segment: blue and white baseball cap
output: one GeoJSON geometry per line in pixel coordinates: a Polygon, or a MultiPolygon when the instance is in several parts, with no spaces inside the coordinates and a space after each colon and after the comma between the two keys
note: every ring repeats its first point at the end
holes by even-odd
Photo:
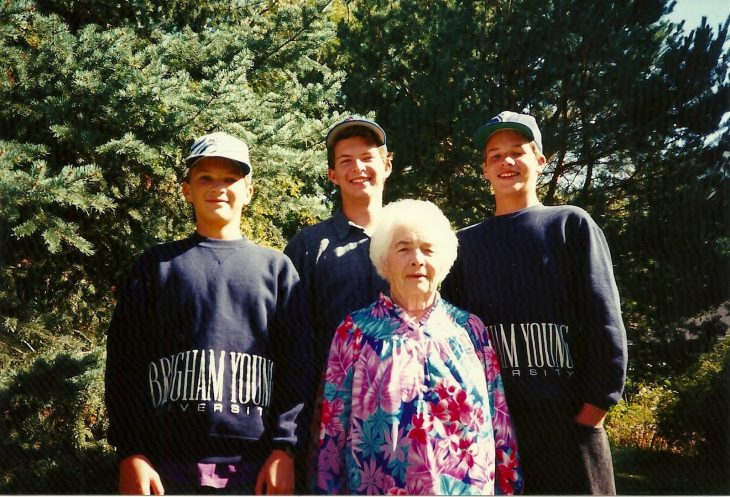
{"type": "Polygon", "coordinates": [[[511,129],[521,134],[530,140],[535,142],[541,153],[543,151],[542,144],[542,136],[537,124],[535,118],[529,115],[508,111],[504,111],[491,119],[485,124],[476,130],[473,135],[473,142],[480,151],[483,151],[491,135],[498,131],[505,129],[511,129]]]}
{"type": "Polygon", "coordinates": [[[351,115],[336,124],[331,128],[326,137],[326,145],[329,150],[337,140],[338,136],[346,129],[353,127],[364,127],[370,130],[375,134],[379,141],[378,146],[386,144],[386,136],[385,132],[376,122],[358,115],[351,115]]]}
{"type": "Polygon", "coordinates": [[[247,144],[241,140],[224,132],[215,132],[203,136],[195,140],[190,149],[189,156],[185,159],[187,167],[190,168],[194,165],[196,161],[204,157],[222,157],[236,162],[241,168],[244,174],[247,175],[252,171],[249,155],[249,150],[247,144]]]}

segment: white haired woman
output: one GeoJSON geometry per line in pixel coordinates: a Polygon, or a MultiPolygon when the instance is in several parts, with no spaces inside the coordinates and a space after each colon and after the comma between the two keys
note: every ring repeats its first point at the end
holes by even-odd
{"type": "Polygon", "coordinates": [[[433,203],[415,200],[400,200],[384,207],[371,240],[370,257],[379,274],[389,282],[390,296],[381,294],[376,302],[347,316],[337,329],[330,350],[325,376],[320,431],[317,483],[319,492],[330,494],[493,494],[496,488],[500,494],[522,493],[523,482],[518,462],[516,442],[504,395],[499,367],[485,327],[477,317],[455,307],[440,298],[437,289],[456,259],[457,239],[446,217],[433,203]]]}

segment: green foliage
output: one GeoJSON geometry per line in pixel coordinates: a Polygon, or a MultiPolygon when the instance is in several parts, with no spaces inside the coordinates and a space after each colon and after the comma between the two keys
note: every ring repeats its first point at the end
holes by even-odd
{"type": "Polygon", "coordinates": [[[637,488],[654,493],[683,493],[680,488],[692,488],[695,492],[723,493],[730,489],[730,417],[730,347],[728,317],[730,305],[728,303],[711,313],[705,313],[675,325],[675,336],[670,343],[655,339],[652,346],[660,350],[654,354],[674,363],[663,365],[661,384],[629,381],[623,400],[610,410],[606,422],[606,429],[613,446],[633,449],[619,458],[616,475],[618,488],[622,479],[626,481],[627,493],[636,493],[637,488]],[[637,458],[648,467],[639,470],[621,458],[637,458]],[[655,480],[662,470],[667,475],[671,474],[674,483],[670,485],[655,480]],[[636,472],[648,474],[646,482],[636,482],[636,472]],[[700,487],[692,486],[698,484],[697,477],[703,481],[700,487]],[[643,454],[635,449],[653,452],[643,454]],[[666,351],[674,353],[671,360],[666,351]],[[654,467],[654,462],[662,461],[654,467]]]}
{"type": "MultiPolygon", "coordinates": [[[[651,139],[644,142],[649,148],[637,148],[630,177],[622,182],[628,194],[617,215],[606,218],[607,232],[612,242],[627,319],[638,331],[635,341],[665,333],[671,341],[671,323],[717,305],[727,298],[730,285],[730,257],[723,247],[728,235],[726,217],[730,209],[728,156],[727,152],[730,141],[727,124],[716,126],[725,111],[728,98],[728,66],[730,55],[723,47],[727,39],[728,23],[714,38],[711,28],[704,23],[686,36],[672,36],[665,39],[665,49],[655,68],[648,75],[647,83],[633,111],[634,133],[651,139]],[[663,113],[653,115],[647,114],[646,102],[657,102],[663,113]]],[[[636,368],[657,367],[656,361],[644,361],[636,368]]],[[[600,193],[596,196],[600,202],[612,203],[609,195],[600,193]]]]}
{"type": "Polygon", "coordinates": [[[494,204],[481,179],[480,156],[469,141],[473,130],[503,109],[531,112],[540,122],[548,162],[539,187],[543,204],[570,203],[586,208],[605,231],[613,256],[630,342],[643,351],[629,354],[632,372],[650,376],[661,373],[647,338],[681,319],[716,305],[730,297],[730,256],[726,248],[728,201],[728,122],[724,116],[730,91],[728,39],[728,21],[718,29],[704,23],[690,33],[662,19],[674,4],[665,0],[586,3],[576,0],[488,2],[470,1],[421,2],[414,0],[352,1],[339,13],[338,44],[331,57],[348,75],[343,87],[345,105],[361,113],[372,111],[388,133],[390,147],[395,153],[394,171],[386,193],[390,199],[408,196],[426,198],[439,204],[458,228],[485,219],[494,204]]]}
{"type": "MultiPolygon", "coordinates": [[[[627,393],[621,401],[608,412],[605,425],[611,444],[616,447],[635,447],[643,449],[668,449],[666,442],[658,436],[658,418],[659,412],[664,406],[670,396],[670,390],[664,386],[640,384],[633,393],[627,393]]],[[[633,390],[630,386],[627,390],[633,390]]]]}
{"type": "Polygon", "coordinates": [[[255,241],[279,248],[303,225],[317,221],[327,214],[323,185],[326,164],[322,134],[339,115],[331,111],[343,75],[322,63],[321,52],[334,30],[324,11],[329,2],[321,0],[286,2],[177,1],[165,6],[145,0],[115,4],[96,0],[47,2],[46,0],[7,2],[0,12],[0,101],[0,324],[0,364],[5,388],[0,395],[0,412],[3,417],[0,447],[0,493],[114,493],[117,468],[105,441],[105,417],[102,405],[103,352],[106,328],[115,300],[115,291],[135,257],[152,244],[185,236],[193,230],[192,212],[180,193],[184,155],[195,136],[222,129],[243,138],[250,146],[254,172],[255,199],[244,214],[243,231],[255,241]]]}
{"type": "Polygon", "coordinates": [[[703,355],[698,362],[674,382],[672,399],[659,415],[659,433],[671,444],[686,453],[700,454],[722,474],[727,478],[730,473],[730,425],[728,421],[730,417],[730,339],[719,340],[713,350],[703,355]]]}
{"type": "Polygon", "coordinates": [[[113,303],[114,290],[135,257],[151,244],[184,236],[192,231],[192,212],[180,193],[184,156],[194,137],[217,129],[241,136],[251,147],[256,197],[245,215],[243,230],[255,241],[279,248],[303,225],[321,219],[327,212],[322,185],[325,167],[322,134],[337,116],[329,110],[343,76],[320,62],[321,52],[334,31],[324,11],[329,2],[321,0],[293,2],[177,2],[165,7],[143,0],[113,6],[96,0],[80,2],[13,1],[0,15],[0,57],[5,62],[0,82],[0,190],[0,271],[6,284],[0,290],[0,361],[7,364],[52,344],[55,336],[72,333],[84,335],[92,345],[101,343],[113,303]]]}
{"type": "Polygon", "coordinates": [[[702,355],[712,350],[718,340],[726,335],[730,329],[727,322],[727,317],[730,312],[730,302],[725,302],[720,306],[687,319],[683,319],[677,322],[671,323],[657,330],[650,330],[645,333],[640,343],[635,344],[632,350],[635,364],[642,364],[644,368],[637,368],[631,372],[634,381],[648,381],[659,378],[676,377],[684,373],[696,364],[702,355]]]}
{"type": "MultiPolygon", "coordinates": [[[[716,442],[721,446],[710,449],[715,452],[730,448],[730,426],[723,420],[729,408],[728,389],[730,385],[730,345],[727,338],[729,332],[730,301],[711,312],[703,313],[670,326],[663,333],[646,338],[657,367],[653,377],[662,379],[651,381],[652,375],[645,375],[645,379],[629,379],[623,399],[610,410],[606,423],[607,431],[612,442],[619,446],[656,450],[657,449],[701,454],[716,442]]],[[[650,353],[642,348],[633,349],[642,355],[639,360],[645,360],[650,353]]]]}
{"type": "MultiPolygon", "coordinates": [[[[0,194],[9,201],[4,208],[0,208],[0,214],[10,223],[22,218],[26,219],[12,229],[12,234],[17,239],[31,236],[39,232],[49,252],[54,255],[59,252],[62,241],[86,255],[93,254],[91,244],[79,235],[78,224],[65,220],[52,212],[52,207],[75,208],[86,214],[91,211],[104,212],[113,205],[109,198],[102,194],[89,192],[88,184],[98,182],[101,178],[100,171],[94,165],[77,167],[66,166],[56,175],[49,178],[45,162],[32,162],[27,172],[9,167],[1,169],[3,175],[0,179],[0,194]]],[[[0,141],[0,155],[4,160],[3,145],[0,141]]],[[[9,161],[18,160],[18,157],[7,157],[9,161]]]]}
{"type": "Polygon", "coordinates": [[[13,373],[4,373],[0,380],[0,493],[66,494],[109,494],[114,492],[117,469],[112,452],[104,441],[106,425],[103,403],[103,350],[97,349],[89,353],[60,353],[56,351],[43,355],[13,373]]]}
{"type": "Polygon", "coordinates": [[[730,490],[730,483],[727,479],[727,475],[718,475],[714,468],[710,468],[701,457],[664,451],[633,448],[613,448],[612,453],[617,495],[726,495],[730,490]]]}
{"type": "Polygon", "coordinates": [[[197,135],[216,130],[230,131],[250,143],[256,193],[241,227],[252,240],[280,249],[297,230],[324,217],[337,200],[325,177],[324,133],[338,117],[353,112],[374,116],[387,130],[396,165],[385,196],[427,198],[439,204],[458,228],[483,219],[494,206],[480,176],[480,156],[469,143],[472,130],[502,109],[526,110],[539,117],[549,162],[540,187],[545,204],[567,202],[585,206],[604,229],[611,246],[630,340],[631,375],[637,385],[609,415],[609,433],[616,442],[654,445],[664,440],[678,447],[709,447],[723,436],[709,426],[722,414],[712,407],[713,396],[727,406],[727,368],[717,349],[682,377],[713,344],[722,327],[717,317],[686,319],[727,300],[730,286],[730,236],[727,231],[730,133],[722,120],[728,98],[728,22],[716,30],[704,24],[689,33],[662,20],[673,4],[666,0],[585,3],[574,0],[453,1],[425,2],[413,0],[178,1],[16,0],[0,9],[0,246],[0,411],[1,419],[0,493],[112,493],[114,465],[103,443],[104,422],[100,383],[105,330],[119,284],[135,256],[152,244],[184,236],[193,229],[192,211],[179,194],[186,148],[197,135]],[[703,412],[685,422],[695,402],[703,412]]]}

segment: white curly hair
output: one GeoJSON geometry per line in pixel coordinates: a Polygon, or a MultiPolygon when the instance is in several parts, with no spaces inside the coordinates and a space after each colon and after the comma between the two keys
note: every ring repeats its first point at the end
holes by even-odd
{"type": "Polygon", "coordinates": [[[370,248],[370,258],[379,275],[387,280],[384,268],[385,262],[392,240],[393,234],[398,227],[406,227],[415,231],[420,235],[429,237],[429,242],[432,243],[437,262],[437,285],[445,278],[457,257],[458,239],[449,221],[440,209],[433,202],[411,199],[404,199],[387,204],[380,213],[377,224],[371,237],[370,248]]]}

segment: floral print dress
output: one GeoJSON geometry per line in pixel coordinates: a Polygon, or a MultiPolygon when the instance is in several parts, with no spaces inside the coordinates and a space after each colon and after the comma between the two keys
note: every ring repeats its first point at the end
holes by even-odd
{"type": "Polygon", "coordinates": [[[437,296],[431,310],[417,323],[411,322],[403,311],[382,293],[375,303],[346,317],[336,331],[331,347],[324,380],[324,397],[321,415],[317,480],[318,491],[329,494],[439,494],[461,495],[522,493],[523,481],[518,461],[516,440],[509,416],[497,360],[483,323],[476,317],[451,305],[437,296]]]}

